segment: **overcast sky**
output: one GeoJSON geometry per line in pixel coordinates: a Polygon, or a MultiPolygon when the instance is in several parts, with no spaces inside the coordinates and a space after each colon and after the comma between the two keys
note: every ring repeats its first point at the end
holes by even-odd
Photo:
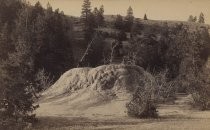
{"type": "MultiPolygon", "coordinates": [[[[126,15],[126,11],[129,6],[133,7],[135,17],[143,18],[144,14],[145,13],[146,13],[149,19],[160,20],[173,20],[186,21],[191,14],[198,17],[200,13],[200,12],[204,12],[205,18],[206,23],[210,24],[210,0],[91,0],[92,4],[92,7],[98,7],[103,4],[105,9],[105,14],[117,14],[126,15]]],[[[76,16],[80,16],[81,12],[81,6],[83,2],[83,0],[28,0],[32,5],[38,1],[40,1],[42,4],[44,8],[48,2],[52,5],[53,9],[59,8],[60,10],[64,11],[65,14],[70,15],[76,16]]]]}

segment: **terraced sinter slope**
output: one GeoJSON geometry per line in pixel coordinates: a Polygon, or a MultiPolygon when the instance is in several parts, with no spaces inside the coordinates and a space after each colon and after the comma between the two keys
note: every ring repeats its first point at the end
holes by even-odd
{"type": "Polygon", "coordinates": [[[136,66],[116,65],[106,65],[95,68],[77,68],[70,70],[63,74],[57,82],[42,94],[42,98],[40,102],[40,107],[36,112],[38,116],[89,116],[103,115],[110,116],[127,116],[126,107],[125,108],[126,103],[130,101],[132,93],[134,92],[137,87],[144,87],[144,82],[149,80],[145,80],[152,77],[149,73],[145,72],[142,68],[136,66]]]}

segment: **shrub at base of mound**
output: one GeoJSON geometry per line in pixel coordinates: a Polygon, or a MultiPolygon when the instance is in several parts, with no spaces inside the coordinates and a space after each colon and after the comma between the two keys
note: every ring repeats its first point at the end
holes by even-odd
{"type": "Polygon", "coordinates": [[[197,69],[197,67],[191,67],[190,69],[189,67],[189,72],[185,74],[182,78],[184,80],[180,80],[181,86],[187,88],[187,92],[191,94],[193,99],[193,103],[192,104],[193,106],[202,110],[206,110],[210,109],[210,69],[205,67],[200,70],[197,69]]]}
{"type": "Polygon", "coordinates": [[[133,95],[133,96],[132,100],[128,103],[126,104],[127,112],[128,116],[140,118],[157,118],[158,116],[156,108],[156,104],[155,106],[154,101],[152,101],[150,97],[151,97],[151,93],[146,90],[142,90],[141,88],[138,88],[136,92],[133,95]]]}

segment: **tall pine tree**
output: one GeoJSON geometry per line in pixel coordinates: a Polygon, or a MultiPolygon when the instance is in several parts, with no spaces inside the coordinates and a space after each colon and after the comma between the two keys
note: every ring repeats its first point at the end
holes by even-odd
{"type": "Polygon", "coordinates": [[[91,11],[91,4],[90,0],[84,0],[82,7],[81,18],[82,24],[83,22],[83,27],[84,31],[85,39],[86,44],[88,44],[92,38],[93,36],[94,30],[95,24],[96,26],[94,14],[91,11]]]}
{"type": "Polygon", "coordinates": [[[130,5],[127,11],[127,14],[125,18],[125,26],[126,28],[125,27],[126,31],[130,32],[132,26],[134,21],[133,10],[131,6],[130,5]]]}
{"type": "Polygon", "coordinates": [[[104,6],[102,4],[99,10],[98,22],[99,26],[103,26],[105,21],[104,20],[104,6]]]}
{"type": "Polygon", "coordinates": [[[82,7],[81,17],[82,21],[86,24],[88,21],[88,19],[91,14],[91,4],[90,0],[84,0],[82,7]]]}
{"type": "Polygon", "coordinates": [[[199,16],[198,22],[201,23],[205,23],[204,13],[203,15],[202,11],[199,16]]]}
{"type": "Polygon", "coordinates": [[[146,13],[144,16],[144,20],[148,20],[146,13]]]}

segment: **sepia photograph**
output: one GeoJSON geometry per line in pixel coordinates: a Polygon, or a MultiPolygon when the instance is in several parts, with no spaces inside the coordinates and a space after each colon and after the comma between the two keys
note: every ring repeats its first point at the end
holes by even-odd
{"type": "Polygon", "coordinates": [[[210,130],[210,0],[0,0],[0,130],[210,130]]]}

